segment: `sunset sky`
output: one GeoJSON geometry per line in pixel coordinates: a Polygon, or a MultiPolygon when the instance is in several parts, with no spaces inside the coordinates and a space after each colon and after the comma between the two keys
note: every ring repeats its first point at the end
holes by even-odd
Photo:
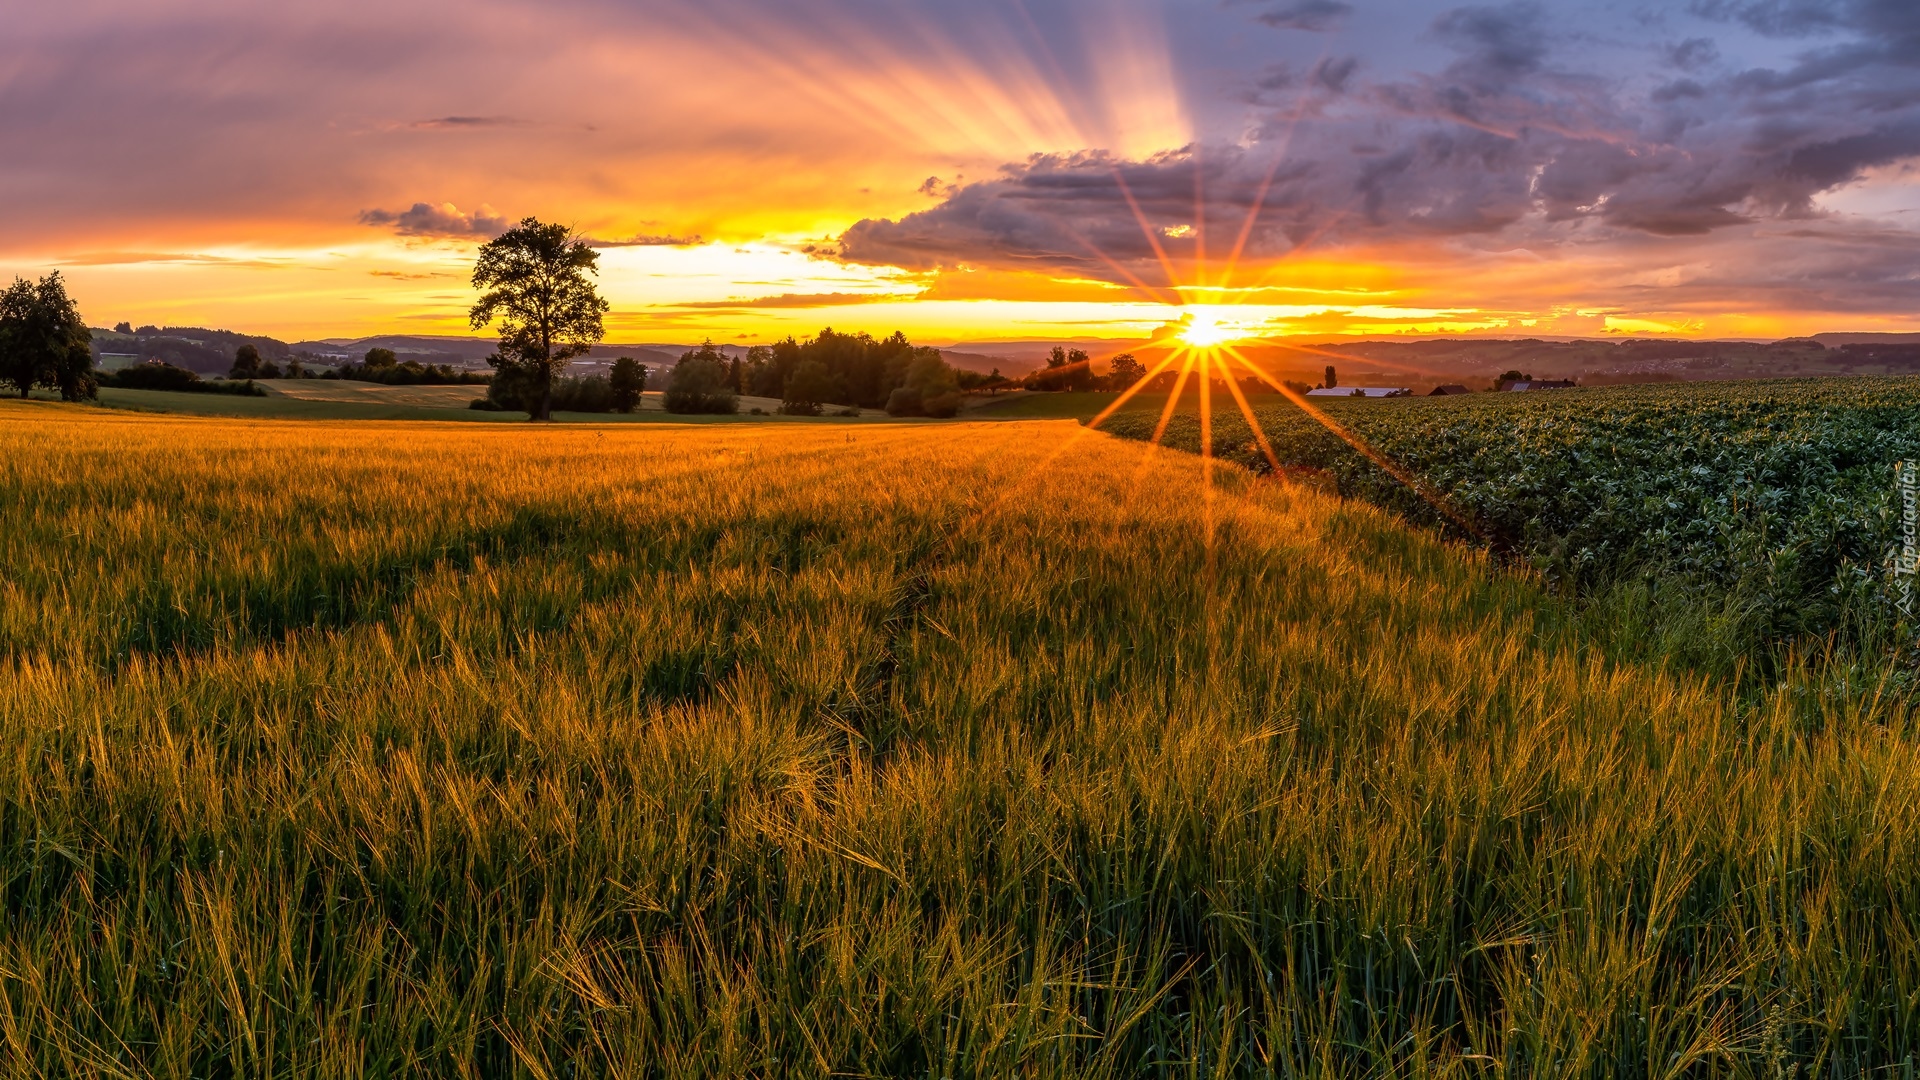
{"type": "Polygon", "coordinates": [[[1178,317],[1181,304],[1222,305],[1218,318],[1253,333],[1665,334],[1771,337],[1835,330],[1920,330],[1920,5],[1910,0],[1719,0],[1463,5],[1415,0],[359,0],[262,4],[248,0],[69,0],[13,6],[0,58],[0,273],[64,272],[89,321],[212,325],[288,338],[388,333],[464,334],[474,246],[521,216],[568,222],[600,244],[611,340],[758,341],[834,326],[932,341],[1139,336],[1178,317]]]}

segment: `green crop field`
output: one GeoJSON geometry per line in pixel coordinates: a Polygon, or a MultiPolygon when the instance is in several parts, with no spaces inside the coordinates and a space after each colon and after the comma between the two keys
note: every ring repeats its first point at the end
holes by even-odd
{"type": "Polygon", "coordinates": [[[1618,654],[1589,606],[1366,503],[1228,467],[1208,486],[1200,458],[1059,423],[546,427],[229,420],[0,402],[0,745],[0,1055],[10,1076],[1663,1076],[1905,1075],[1920,1052],[1920,731],[1898,697],[1833,691],[1810,669],[1761,696],[1658,655],[1618,654]]]}
{"type": "MultiPolygon", "coordinates": [[[[1312,400],[1329,424],[1286,402],[1255,409],[1266,449],[1223,394],[1211,433],[1214,454],[1254,471],[1304,470],[1336,489],[1492,548],[1598,607],[1625,649],[1640,643],[1648,657],[1675,656],[1718,673],[1772,669],[1813,653],[1839,654],[1832,671],[1877,688],[1912,693],[1919,625],[1899,612],[1891,559],[1901,539],[1894,465],[1920,459],[1920,378],[1854,378],[1694,384],[1384,401],[1312,400]]],[[[1126,412],[1102,425],[1119,436],[1151,439],[1159,416],[1126,412]]],[[[1199,451],[1200,421],[1180,414],[1167,425],[1165,445],[1199,451]]]]}

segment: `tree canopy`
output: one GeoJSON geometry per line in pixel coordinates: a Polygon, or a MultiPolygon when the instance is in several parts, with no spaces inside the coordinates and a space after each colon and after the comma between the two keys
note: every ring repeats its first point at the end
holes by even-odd
{"type": "Polygon", "coordinates": [[[545,420],[551,416],[553,380],[574,357],[587,353],[604,335],[602,318],[610,306],[599,295],[589,275],[597,273],[597,253],[567,227],[529,218],[481,247],[472,276],[472,285],[483,293],[470,312],[470,325],[477,330],[499,319],[500,348],[490,362],[504,375],[515,372],[528,385],[530,419],[545,420]]]}
{"type": "Polygon", "coordinates": [[[684,354],[673,369],[663,396],[663,404],[668,412],[683,414],[711,413],[716,414],[732,414],[738,410],[737,397],[729,381],[727,357],[709,341],[700,349],[684,354]]]}
{"type": "Polygon", "coordinates": [[[648,373],[646,368],[631,357],[619,357],[614,361],[609,374],[609,385],[614,411],[625,414],[634,412],[639,406],[645,391],[648,373]]]}
{"type": "Polygon", "coordinates": [[[865,334],[841,334],[827,327],[814,338],[802,342],[791,338],[770,346],[756,346],[747,352],[740,380],[746,393],[803,405],[846,405],[877,409],[885,408],[896,390],[906,386],[914,363],[947,367],[938,349],[914,346],[901,332],[880,340],[865,334]],[[792,385],[805,367],[806,371],[802,385],[792,385]],[[818,371],[805,366],[817,363],[818,371]]]}
{"type": "Polygon", "coordinates": [[[61,275],[57,270],[36,282],[18,279],[0,295],[0,380],[11,384],[21,397],[27,397],[35,385],[57,388],[66,401],[84,400],[96,396],[90,331],[67,293],[61,275]]]}

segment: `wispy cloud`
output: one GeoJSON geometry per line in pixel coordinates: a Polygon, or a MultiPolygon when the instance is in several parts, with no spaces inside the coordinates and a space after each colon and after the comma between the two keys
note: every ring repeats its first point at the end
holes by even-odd
{"type": "Polygon", "coordinates": [[[675,308],[701,310],[749,310],[822,308],[888,302],[910,301],[920,295],[916,293],[834,293],[794,294],[790,293],[760,298],[689,302],[671,305],[675,308]]]}
{"type": "Polygon", "coordinates": [[[437,118],[415,121],[406,126],[418,130],[469,130],[517,126],[526,122],[507,116],[473,116],[454,115],[437,118]]]}
{"type": "Polygon", "coordinates": [[[588,238],[586,242],[589,247],[601,249],[636,247],[691,247],[698,246],[705,242],[700,235],[678,236],[667,234],[638,234],[624,239],[588,238]]]}

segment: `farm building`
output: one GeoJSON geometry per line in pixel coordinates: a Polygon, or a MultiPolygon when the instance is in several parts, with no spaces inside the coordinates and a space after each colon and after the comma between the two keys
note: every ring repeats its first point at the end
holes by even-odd
{"type": "Polygon", "coordinates": [[[1306,396],[1311,397],[1320,397],[1347,398],[1354,397],[1379,398],[1411,396],[1411,390],[1407,388],[1367,387],[1333,387],[1310,390],[1306,396]]]}
{"type": "Polygon", "coordinates": [[[1577,384],[1572,380],[1532,380],[1506,382],[1501,385],[1503,390],[1513,392],[1574,388],[1577,384]]]}
{"type": "Polygon", "coordinates": [[[1434,388],[1427,396],[1443,396],[1464,395],[1472,392],[1466,387],[1459,384],[1445,384],[1434,388]]]}

